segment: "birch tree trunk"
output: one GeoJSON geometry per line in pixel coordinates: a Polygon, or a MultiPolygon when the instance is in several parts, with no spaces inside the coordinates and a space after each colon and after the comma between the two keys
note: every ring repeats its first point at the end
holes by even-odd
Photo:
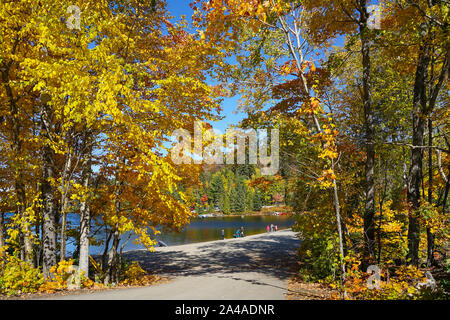
{"type": "Polygon", "coordinates": [[[43,142],[42,153],[42,174],[43,172],[41,188],[43,204],[42,208],[43,224],[43,272],[45,277],[49,277],[49,269],[57,263],[56,247],[57,241],[56,222],[55,207],[54,188],[51,183],[51,181],[54,177],[54,153],[50,144],[51,142],[51,135],[50,137],[52,118],[52,112],[51,108],[47,103],[50,99],[49,95],[43,94],[41,97],[41,138],[43,142]]]}
{"type": "MultiPolygon", "coordinates": [[[[289,28],[285,20],[280,15],[278,19],[285,34],[286,40],[291,56],[295,60],[298,70],[302,70],[302,65],[304,64],[304,54],[302,51],[302,46],[300,42],[301,34],[301,29],[299,29],[297,24],[294,24],[293,28],[289,28]],[[296,40],[295,45],[291,38],[291,31],[296,40]]],[[[333,178],[333,199],[338,233],[339,249],[341,273],[341,281],[344,285],[346,276],[345,255],[343,243],[342,222],[340,212],[340,205],[336,180],[333,178]]],[[[306,94],[308,98],[311,98],[310,90],[304,71],[300,72],[301,85],[300,90],[306,94]]],[[[323,131],[318,118],[313,113],[313,123],[319,133],[323,131]]],[[[332,159],[332,165],[333,171],[335,165],[332,159]]],[[[301,21],[300,16],[297,21],[301,21]]],[[[347,294],[344,290],[344,296],[347,294]]]]}
{"type": "Polygon", "coordinates": [[[68,142],[69,147],[67,153],[61,180],[61,224],[60,237],[61,241],[60,248],[60,259],[61,261],[65,259],[66,249],[66,239],[67,217],[67,212],[69,205],[69,200],[68,193],[70,185],[70,172],[72,167],[72,163],[74,155],[72,151],[72,146],[73,142],[72,135],[72,130],[67,134],[69,135],[68,142]]]}
{"type": "MultiPolygon", "coordinates": [[[[337,187],[336,181],[337,180],[333,179],[333,191],[335,212],[336,216],[338,233],[339,243],[340,262],[341,270],[341,283],[343,286],[346,280],[346,271],[344,259],[345,258],[343,242],[343,237],[341,223],[340,206],[337,187]]],[[[344,295],[346,295],[345,291],[344,290],[344,295]]]]}
{"type": "MultiPolygon", "coordinates": [[[[83,197],[80,208],[80,242],[79,265],[80,271],[84,271],[84,276],[89,277],[89,246],[90,224],[90,198],[89,193],[83,197]]],[[[85,190],[89,190],[91,176],[92,154],[93,144],[92,137],[92,133],[89,128],[85,128],[84,139],[82,154],[82,183],[85,190]]]]}

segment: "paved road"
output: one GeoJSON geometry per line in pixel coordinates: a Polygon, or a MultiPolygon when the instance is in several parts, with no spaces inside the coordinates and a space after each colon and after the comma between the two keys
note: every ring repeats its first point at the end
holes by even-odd
{"type": "Polygon", "coordinates": [[[102,291],[86,294],[81,294],[53,297],[53,299],[73,299],[94,300],[98,299],[161,300],[215,300],[227,299],[236,300],[263,300],[267,299],[278,300],[285,299],[288,278],[295,271],[296,261],[296,250],[301,242],[291,230],[283,230],[273,233],[250,236],[243,238],[223,240],[170,247],[157,248],[153,253],[143,250],[131,251],[124,254],[129,259],[138,261],[144,269],[173,279],[169,282],[148,287],[102,291]]]}

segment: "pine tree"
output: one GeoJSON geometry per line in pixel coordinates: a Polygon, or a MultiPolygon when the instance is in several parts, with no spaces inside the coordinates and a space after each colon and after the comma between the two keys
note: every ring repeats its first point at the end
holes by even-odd
{"type": "Polygon", "coordinates": [[[253,210],[256,211],[260,211],[263,205],[263,194],[257,189],[256,188],[253,200],[253,210]]]}
{"type": "Polygon", "coordinates": [[[219,198],[219,208],[223,213],[227,215],[231,213],[231,210],[230,199],[227,193],[222,193],[219,198]]]}
{"type": "Polygon", "coordinates": [[[224,193],[224,186],[223,184],[221,172],[217,172],[212,178],[211,184],[209,189],[208,190],[208,195],[210,195],[212,203],[216,206],[219,206],[220,195],[224,193]]]}
{"type": "Polygon", "coordinates": [[[252,211],[253,211],[254,203],[254,191],[250,188],[247,187],[245,202],[245,212],[252,211]]]}

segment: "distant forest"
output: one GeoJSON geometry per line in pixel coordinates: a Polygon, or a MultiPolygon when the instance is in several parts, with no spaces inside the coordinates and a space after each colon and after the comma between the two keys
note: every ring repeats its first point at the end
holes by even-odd
{"type": "Polygon", "coordinates": [[[267,177],[261,175],[260,170],[256,165],[222,165],[220,166],[213,166],[204,170],[200,175],[201,186],[190,191],[189,194],[192,201],[195,205],[190,208],[197,213],[208,213],[219,211],[225,214],[238,213],[244,213],[260,211],[263,206],[278,205],[286,204],[286,184],[283,178],[279,175],[267,177]]]}

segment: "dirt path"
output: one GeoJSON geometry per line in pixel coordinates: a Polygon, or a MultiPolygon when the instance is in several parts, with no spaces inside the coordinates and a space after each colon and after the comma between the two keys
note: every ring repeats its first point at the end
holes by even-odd
{"type": "Polygon", "coordinates": [[[288,278],[295,272],[296,262],[296,250],[301,242],[290,229],[272,233],[249,236],[244,238],[232,239],[168,247],[157,248],[153,253],[142,250],[126,252],[125,257],[134,261],[138,261],[145,270],[172,278],[170,282],[147,287],[104,291],[87,294],[81,294],[52,297],[52,299],[130,299],[134,300],[145,299],[169,300],[173,299],[188,300],[199,300],[224,299],[241,300],[250,299],[259,300],[270,299],[277,300],[286,298],[288,278]]]}

